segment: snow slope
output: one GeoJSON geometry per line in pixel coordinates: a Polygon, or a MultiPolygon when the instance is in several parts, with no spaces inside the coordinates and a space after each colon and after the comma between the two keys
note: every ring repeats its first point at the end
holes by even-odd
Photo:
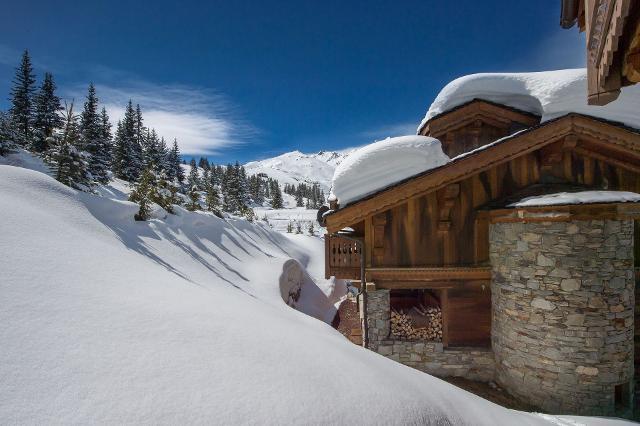
{"type": "Polygon", "coordinates": [[[387,139],[367,145],[350,154],[335,170],[332,182],[332,191],[330,197],[335,197],[342,207],[388,186],[414,175],[447,163],[449,159],[442,150],[441,143],[436,139],[424,136],[402,136],[387,139]]]}
{"type": "Polygon", "coordinates": [[[314,282],[312,275],[320,273],[322,246],[318,239],[301,236],[287,237],[258,224],[237,220],[224,221],[209,214],[179,211],[179,215],[141,223],[132,221],[135,204],[76,192],[35,171],[0,164],[0,270],[3,274],[0,283],[0,418],[4,424],[488,424],[611,424],[616,422],[599,419],[567,419],[516,412],[497,406],[441,381],[353,345],[326,324],[285,305],[287,285],[302,284],[299,308],[320,317],[335,295],[331,282],[314,282]]]}
{"type": "Polygon", "coordinates": [[[640,87],[634,86],[623,88],[617,100],[605,106],[591,106],[587,104],[587,84],[586,69],[569,69],[553,71],[524,73],[483,73],[464,76],[454,80],[443,88],[431,105],[419,127],[418,131],[432,118],[476,98],[496,102],[539,115],[546,121],[573,112],[589,115],[623,123],[640,130],[640,87]]]}
{"type": "Polygon", "coordinates": [[[311,184],[317,181],[326,194],[328,194],[331,186],[331,181],[335,168],[354,149],[348,149],[340,151],[324,151],[314,154],[305,154],[299,151],[288,152],[279,156],[263,160],[250,162],[244,165],[248,175],[262,173],[267,175],[272,178],[277,179],[282,187],[285,183],[292,184],[304,183],[311,184]]]}

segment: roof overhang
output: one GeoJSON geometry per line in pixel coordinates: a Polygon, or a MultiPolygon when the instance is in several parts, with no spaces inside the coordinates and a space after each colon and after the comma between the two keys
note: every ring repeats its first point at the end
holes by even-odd
{"type": "Polygon", "coordinates": [[[573,149],[584,155],[589,155],[597,159],[605,160],[618,166],[640,174],[640,131],[600,119],[573,113],[544,123],[455,158],[447,164],[413,176],[341,208],[324,217],[330,233],[359,222],[367,217],[401,204],[412,198],[430,193],[448,185],[559,141],[570,135],[577,135],[582,143],[573,149]],[[601,154],[604,147],[606,151],[606,156],[601,154]]]}
{"type": "Polygon", "coordinates": [[[530,127],[540,123],[541,117],[538,115],[501,104],[477,98],[444,112],[432,118],[421,126],[418,130],[418,134],[428,136],[437,137],[448,132],[457,130],[479,120],[483,122],[498,128],[509,129],[514,122],[530,127]]]}

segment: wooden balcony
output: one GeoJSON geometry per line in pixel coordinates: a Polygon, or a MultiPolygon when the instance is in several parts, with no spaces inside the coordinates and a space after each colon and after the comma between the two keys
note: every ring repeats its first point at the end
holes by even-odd
{"type": "Polygon", "coordinates": [[[360,280],[360,265],[362,253],[362,245],[352,240],[346,238],[326,235],[325,238],[325,275],[327,279],[332,276],[341,279],[345,279],[360,280]]]}

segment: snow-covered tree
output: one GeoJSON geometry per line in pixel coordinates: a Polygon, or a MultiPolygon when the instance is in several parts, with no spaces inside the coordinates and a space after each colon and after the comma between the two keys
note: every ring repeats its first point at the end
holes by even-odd
{"type": "Polygon", "coordinates": [[[113,147],[113,143],[111,131],[111,124],[105,107],[103,107],[100,114],[100,119],[101,151],[100,151],[103,156],[103,161],[111,168],[112,163],[113,147]]]}
{"type": "Polygon", "coordinates": [[[0,156],[4,155],[12,151],[15,147],[15,141],[17,138],[17,133],[13,123],[8,113],[0,111],[0,156]]]}
{"type": "Polygon", "coordinates": [[[103,119],[98,108],[98,100],[96,93],[95,86],[90,83],[81,118],[80,133],[81,131],[81,148],[89,154],[88,162],[89,164],[89,171],[94,181],[99,183],[106,184],[109,180],[110,152],[110,143],[104,139],[104,126],[103,119]]]}
{"type": "Polygon", "coordinates": [[[172,180],[177,180],[181,185],[184,181],[185,177],[182,167],[181,157],[177,141],[177,139],[174,139],[172,147],[167,156],[167,171],[168,177],[172,180]]]}
{"type": "Polygon", "coordinates": [[[187,194],[189,201],[186,206],[187,210],[191,211],[195,211],[201,209],[200,202],[200,195],[199,188],[195,185],[188,187],[187,194]]]}
{"type": "Polygon", "coordinates": [[[196,188],[200,188],[200,179],[197,166],[195,159],[192,158],[190,162],[190,169],[187,181],[188,186],[191,187],[195,186],[196,188]]]}
{"type": "Polygon", "coordinates": [[[78,148],[81,138],[79,126],[79,118],[73,111],[73,101],[70,105],[66,106],[63,117],[64,123],[61,132],[47,142],[53,146],[48,150],[45,158],[51,167],[55,178],[62,183],[71,187],[78,189],[84,189],[90,185],[90,176],[88,169],[87,154],[78,148]]]}
{"type": "Polygon", "coordinates": [[[141,173],[143,167],[142,156],[142,147],[138,140],[137,129],[139,125],[138,120],[140,118],[134,109],[131,100],[130,100],[126,108],[124,118],[117,126],[112,167],[116,177],[132,182],[137,180],[141,173]]]}
{"type": "Polygon", "coordinates": [[[26,49],[22,55],[21,64],[17,67],[11,91],[11,103],[10,114],[14,125],[17,130],[19,138],[17,142],[27,147],[31,139],[34,110],[33,100],[36,80],[28,51],[26,49]]]}
{"type": "Polygon", "coordinates": [[[56,87],[52,74],[45,73],[43,82],[38,92],[35,97],[33,128],[33,135],[31,144],[31,148],[36,152],[40,153],[48,150],[47,140],[52,137],[55,129],[58,129],[64,124],[60,113],[63,109],[60,99],[55,93],[56,87]]]}
{"type": "Polygon", "coordinates": [[[276,183],[271,185],[271,202],[272,208],[276,209],[280,209],[284,207],[282,195],[280,188],[277,182],[277,181],[274,182],[276,183]]]}
{"type": "Polygon", "coordinates": [[[204,182],[205,196],[205,202],[207,210],[212,212],[220,216],[220,209],[221,205],[220,200],[220,196],[218,190],[213,182],[212,175],[209,175],[209,178],[204,182]]]}
{"type": "Polygon", "coordinates": [[[310,221],[309,222],[307,228],[308,233],[312,236],[315,234],[315,230],[314,221],[312,220],[310,221]]]}
{"type": "Polygon", "coordinates": [[[151,211],[151,208],[155,194],[157,184],[153,168],[150,166],[145,168],[129,197],[129,200],[135,202],[139,205],[139,211],[134,217],[136,221],[145,221],[149,219],[151,211]]]}

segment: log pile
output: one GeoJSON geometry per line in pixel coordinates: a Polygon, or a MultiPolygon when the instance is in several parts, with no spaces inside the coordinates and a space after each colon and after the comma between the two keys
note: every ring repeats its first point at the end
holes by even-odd
{"type": "Polygon", "coordinates": [[[402,309],[398,311],[393,308],[391,312],[391,332],[394,337],[411,340],[423,340],[440,342],[442,339],[442,313],[440,307],[425,307],[421,304],[412,308],[406,312],[402,309]]]}

